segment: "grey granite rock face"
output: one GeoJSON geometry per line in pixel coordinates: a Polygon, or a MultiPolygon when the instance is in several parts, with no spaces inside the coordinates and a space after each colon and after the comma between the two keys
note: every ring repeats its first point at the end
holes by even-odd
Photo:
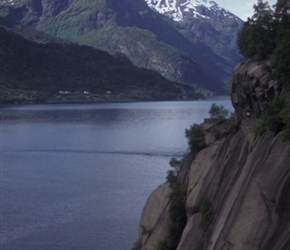
{"type": "Polygon", "coordinates": [[[169,221],[169,196],[171,191],[168,183],[165,183],[156,188],[156,189],[150,196],[143,209],[141,218],[140,223],[139,235],[139,239],[142,243],[142,249],[145,250],[157,249],[158,243],[161,240],[167,237],[167,229],[169,221]]]}
{"type": "MultiPolygon", "coordinates": [[[[239,131],[211,144],[205,149],[199,152],[187,167],[181,168],[186,171],[187,183],[187,194],[185,204],[187,212],[187,224],[183,232],[181,240],[177,249],[181,250],[204,249],[202,250],[215,249],[221,250],[228,249],[240,249],[255,250],[259,249],[272,250],[285,250],[290,248],[290,145],[280,141],[279,136],[269,135],[258,141],[252,136],[239,131]],[[204,199],[210,199],[213,206],[213,219],[206,231],[203,226],[202,214],[198,209],[204,199]]],[[[169,213],[168,186],[161,186],[156,189],[148,200],[143,212],[140,224],[151,229],[150,234],[145,236],[140,233],[140,238],[144,244],[142,249],[156,250],[156,242],[166,239],[166,227],[168,223],[169,213]]]]}
{"type": "Polygon", "coordinates": [[[271,74],[271,66],[270,62],[266,62],[262,63],[251,58],[242,60],[235,68],[232,75],[230,82],[230,91],[231,95],[232,103],[238,116],[244,116],[247,109],[255,117],[259,117],[263,111],[262,103],[265,102],[270,101],[276,96],[281,95],[282,88],[278,84],[276,80],[272,79],[271,74]]]}
{"type": "MultiPolygon", "coordinates": [[[[206,132],[206,141],[207,147],[194,155],[188,154],[185,158],[179,174],[179,179],[187,189],[186,194],[185,206],[187,213],[187,222],[180,241],[177,250],[245,250],[255,250],[259,249],[266,250],[290,250],[290,145],[281,141],[279,135],[269,134],[258,140],[250,131],[248,122],[243,118],[239,130],[219,139],[210,132],[216,129],[222,129],[221,124],[213,125],[209,121],[205,121],[202,126],[206,132]],[[206,199],[211,201],[213,218],[205,228],[201,203],[206,199]]],[[[253,117],[257,117],[263,113],[263,102],[272,100],[276,96],[280,95],[283,91],[270,76],[270,63],[261,64],[251,58],[243,61],[234,69],[231,81],[231,92],[232,102],[238,116],[242,117],[248,109],[253,117]]],[[[141,249],[156,250],[156,242],[165,241],[167,236],[166,229],[168,225],[170,200],[168,198],[170,191],[168,184],[164,184],[155,190],[148,200],[143,212],[140,224],[140,229],[144,224],[153,229],[145,238],[140,233],[140,239],[144,245],[141,249]]]]}
{"type": "Polygon", "coordinates": [[[200,215],[188,213],[188,225],[185,230],[178,249],[246,249],[250,250],[263,249],[289,249],[290,229],[290,146],[281,142],[278,137],[269,136],[259,141],[255,141],[250,135],[246,136],[241,132],[238,133],[215,143],[197,155],[190,168],[187,200],[186,201],[187,211],[191,211],[191,208],[199,205],[206,196],[213,202],[214,219],[207,231],[203,231],[200,215]]]}

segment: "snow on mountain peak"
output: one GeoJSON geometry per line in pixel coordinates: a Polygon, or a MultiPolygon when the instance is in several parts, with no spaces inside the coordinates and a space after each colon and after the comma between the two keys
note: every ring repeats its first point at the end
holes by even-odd
{"type": "Polygon", "coordinates": [[[185,17],[190,17],[208,19],[210,18],[208,14],[209,12],[214,13],[218,15],[222,15],[229,18],[238,18],[233,14],[226,10],[220,7],[216,2],[207,0],[145,0],[148,6],[161,14],[171,17],[175,21],[183,21],[185,17]]]}

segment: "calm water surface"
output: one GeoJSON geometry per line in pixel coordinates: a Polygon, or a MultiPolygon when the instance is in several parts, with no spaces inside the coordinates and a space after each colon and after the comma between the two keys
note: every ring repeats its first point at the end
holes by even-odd
{"type": "Polygon", "coordinates": [[[203,101],[185,102],[167,102],[104,104],[36,105],[9,106],[1,108],[1,250],[8,250],[124,250],[131,249],[138,236],[138,224],[143,207],[150,193],[160,184],[165,181],[166,173],[169,169],[169,161],[171,157],[181,157],[187,151],[187,144],[183,131],[195,122],[200,123],[208,114],[208,110],[213,102],[231,109],[232,107],[228,98],[203,101]]]}

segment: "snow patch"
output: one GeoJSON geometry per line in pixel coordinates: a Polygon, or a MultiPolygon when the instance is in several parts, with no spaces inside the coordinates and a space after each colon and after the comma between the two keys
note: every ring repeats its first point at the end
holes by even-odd
{"type": "Polygon", "coordinates": [[[209,16],[202,14],[198,11],[198,7],[200,8],[202,5],[208,12],[212,12],[219,16],[222,16],[233,19],[233,18],[238,19],[237,17],[227,10],[219,6],[216,2],[207,0],[185,0],[178,4],[177,0],[145,0],[145,1],[149,7],[162,14],[166,15],[170,17],[175,21],[183,21],[183,12],[189,13],[196,18],[200,18],[209,19],[209,16]]]}

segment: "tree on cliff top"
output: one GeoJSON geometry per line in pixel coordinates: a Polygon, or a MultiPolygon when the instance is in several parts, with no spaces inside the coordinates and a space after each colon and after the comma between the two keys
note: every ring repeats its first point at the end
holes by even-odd
{"type": "Polygon", "coordinates": [[[252,57],[258,55],[263,58],[265,58],[274,51],[275,44],[275,40],[276,32],[275,25],[273,21],[274,13],[270,6],[269,7],[268,2],[262,2],[262,0],[258,0],[257,5],[254,5],[254,15],[250,18],[248,18],[244,25],[243,29],[239,32],[238,37],[238,45],[241,53],[246,57],[252,57]]]}
{"type": "Polygon", "coordinates": [[[223,106],[222,105],[218,105],[215,103],[214,102],[211,106],[211,107],[208,113],[209,113],[211,119],[218,120],[223,120],[229,118],[230,112],[230,111],[223,106]]]}
{"type": "Polygon", "coordinates": [[[262,59],[267,58],[274,53],[277,47],[287,39],[284,34],[290,31],[290,0],[278,0],[276,4],[271,8],[267,2],[263,2],[262,0],[258,0],[257,4],[254,5],[254,15],[245,22],[243,29],[239,32],[238,37],[238,44],[241,54],[248,58],[254,56],[258,56],[262,59]]]}
{"type": "Polygon", "coordinates": [[[265,111],[260,121],[264,124],[265,130],[274,133],[283,132],[285,140],[290,141],[290,58],[290,0],[278,0],[276,4],[271,8],[268,3],[261,0],[258,0],[258,3],[254,7],[254,15],[248,19],[243,28],[238,35],[238,44],[241,54],[248,58],[256,56],[261,60],[270,59],[273,63],[273,76],[278,82],[283,89],[281,97],[277,96],[271,103],[265,103],[265,111]]]}

